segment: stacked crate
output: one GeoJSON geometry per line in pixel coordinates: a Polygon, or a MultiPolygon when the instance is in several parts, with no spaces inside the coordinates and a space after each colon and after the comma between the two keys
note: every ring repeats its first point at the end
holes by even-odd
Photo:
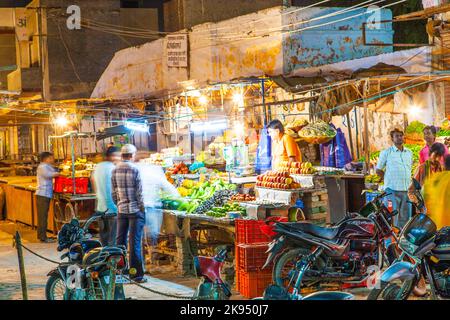
{"type": "Polygon", "coordinates": [[[328,194],[327,189],[317,189],[310,192],[304,192],[302,198],[304,205],[303,211],[306,219],[310,222],[320,225],[326,225],[329,213],[328,206],[328,194]]]}
{"type": "Polygon", "coordinates": [[[262,295],[266,287],[272,283],[272,264],[263,269],[262,268],[268,256],[267,251],[270,238],[261,231],[260,227],[265,224],[264,221],[258,220],[235,219],[236,233],[236,252],[235,256],[236,272],[236,288],[243,297],[250,298],[254,298],[262,295]]]}

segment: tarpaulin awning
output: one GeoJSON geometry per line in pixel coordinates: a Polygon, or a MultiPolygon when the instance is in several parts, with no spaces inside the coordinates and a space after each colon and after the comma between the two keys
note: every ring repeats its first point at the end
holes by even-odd
{"type": "Polygon", "coordinates": [[[299,77],[295,76],[291,77],[286,77],[282,75],[277,76],[270,77],[278,86],[282,88],[286,91],[292,93],[297,93],[303,90],[303,86],[318,84],[322,84],[327,82],[327,79],[323,77],[299,77]]]}
{"type": "Polygon", "coordinates": [[[131,130],[124,125],[117,125],[119,126],[115,126],[106,128],[102,131],[97,133],[96,138],[98,140],[103,140],[114,136],[128,134],[132,133],[132,130],[131,130]]]}

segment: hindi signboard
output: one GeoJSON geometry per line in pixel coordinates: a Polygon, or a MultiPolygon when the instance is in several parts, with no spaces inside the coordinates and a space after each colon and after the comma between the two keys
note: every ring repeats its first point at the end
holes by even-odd
{"type": "Polygon", "coordinates": [[[179,67],[188,68],[188,34],[173,34],[166,36],[166,49],[167,63],[168,67],[179,67]]]}

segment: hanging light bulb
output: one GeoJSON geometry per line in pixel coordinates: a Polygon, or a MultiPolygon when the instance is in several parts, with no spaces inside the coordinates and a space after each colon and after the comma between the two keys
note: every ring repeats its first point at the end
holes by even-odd
{"type": "Polygon", "coordinates": [[[55,125],[59,127],[65,127],[67,126],[69,122],[66,116],[62,114],[60,115],[58,115],[54,120],[55,125]]]}
{"type": "Polygon", "coordinates": [[[244,102],[244,99],[242,94],[237,92],[235,93],[234,93],[232,98],[234,103],[239,106],[243,106],[244,102]]]}
{"type": "Polygon", "coordinates": [[[206,105],[208,103],[208,99],[205,95],[201,95],[199,98],[199,103],[202,105],[206,105]]]}
{"type": "Polygon", "coordinates": [[[420,114],[422,110],[420,106],[416,105],[412,105],[408,108],[408,112],[412,117],[416,117],[420,114]]]}

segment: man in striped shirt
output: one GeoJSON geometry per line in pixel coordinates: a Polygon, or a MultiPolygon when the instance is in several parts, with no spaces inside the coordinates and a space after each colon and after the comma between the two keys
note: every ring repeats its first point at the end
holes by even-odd
{"type": "Polygon", "coordinates": [[[117,236],[116,240],[117,244],[126,246],[129,241],[130,268],[136,268],[136,274],[132,277],[135,282],[145,282],[143,261],[142,254],[142,241],[143,231],[145,224],[145,210],[142,192],[142,184],[140,175],[138,169],[133,162],[137,150],[134,145],[128,144],[122,147],[121,152],[123,161],[116,166],[112,173],[112,192],[113,200],[118,209],[117,232],[117,236]]]}

